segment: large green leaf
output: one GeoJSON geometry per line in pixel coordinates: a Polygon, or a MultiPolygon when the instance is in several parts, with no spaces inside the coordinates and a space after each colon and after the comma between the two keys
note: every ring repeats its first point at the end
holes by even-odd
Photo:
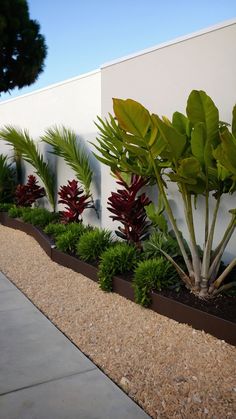
{"type": "Polygon", "coordinates": [[[200,123],[204,124],[206,131],[206,141],[204,155],[205,160],[206,164],[210,164],[212,160],[212,148],[216,148],[219,143],[219,113],[217,108],[211,98],[203,91],[193,90],[190,94],[187,103],[187,110],[186,108],[187,115],[192,124],[195,125],[200,123]]]}
{"type": "Polygon", "coordinates": [[[175,112],[174,113],[172,119],[172,124],[174,128],[178,131],[183,134],[186,134],[189,138],[191,134],[191,124],[188,118],[183,114],[177,111],[175,112]]]}
{"type": "Polygon", "coordinates": [[[236,104],[233,108],[232,115],[232,133],[236,139],[236,104]]]}
{"type": "Polygon", "coordinates": [[[221,143],[213,152],[213,154],[217,161],[224,167],[233,174],[236,175],[236,140],[232,134],[231,134],[227,128],[225,128],[223,132],[220,133],[221,143]]]}
{"type": "Polygon", "coordinates": [[[205,160],[205,156],[206,135],[206,133],[205,124],[201,122],[195,125],[193,131],[192,129],[191,142],[191,147],[193,155],[197,158],[202,165],[206,164],[207,157],[207,155],[205,160]]]}
{"type": "Polygon", "coordinates": [[[168,150],[173,160],[174,159],[178,159],[182,154],[186,144],[186,135],[184,135],[177,131],[174,127],[170,125],[165,123],[164,121],[160,119],[158,115],[155,115],[155,119],[161,135],[162,137],[165,141],[168,146],[168,150]]]}
{"type": "Polygon", "coordinates": [[[127,132],[140,137],[144,138],[150,126],[150,115],[147,109],[137,102],[131,99],[124,100],[115,98],[113,98],[113,107],[115,115],[122,129],[123,129],[127,132]]]}
{"type": "Polygon", "coordinates": [[[199,161],[194,157],[190,157],[181,160],[178,170],[178,175],[182,177],[187,179],[191,179],[196,181],[196,179],[201,173],[201,167],[199,161]]]}

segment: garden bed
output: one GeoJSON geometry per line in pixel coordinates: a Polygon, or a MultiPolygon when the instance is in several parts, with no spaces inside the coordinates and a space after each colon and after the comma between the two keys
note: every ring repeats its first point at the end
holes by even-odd
{"type": "Polygon", "coordinates": [[[12,281],[43,313],[97,365],[131,397],[137,402],[155,419],[178,417],[193,418],[234,417],[236,407],[235,368],[235,354],[236,348],[201,331],[195,330],[185,324],[178,323],[151,310],[142,307],[114,293],[106,293],[100,290],[97,283],[74,271],[63,267],[51,260],[32,237],[18,230],[8,228],[0,225],[0,268],[12,281]]]}
{"type": "MultiPolygon", "coordinates": [[[[235,305],[233,305],[230,314],[232,321],[226,319],[215,315],[217,311],[217,307],[213,303],[213,311],[215,314],[208,313],[209,309],[209,304],[199,301],[193,296],[187,297],[188,293],[185,293],[185,297],[181,293],[183,302],[177,301],[178,295],[170,292],[171,298],[168,295],[168,290],[165,296],[155,292],[151,292],[151,304],[150,308],[156,312],[179,322],[188,324],[197,329],[207,332],[220,339],[222,339],[231,344],[236,346],[236,324],[233,309],[235,310],[235,305]],[[202,306],[203,310],[199,310],[198,306],[202,306]],[[184,299],[187,300],[187,304],[184,304],[184,299]],[[193,304],[197,307],[192,307],[193,304]]],[[[94,281],[98,281],[96,267],[87,263],[81,261],[77,258],[68,254],[62,252],[54,248],[53,241],[40,230],[33,226],[20,220],[8,217],[7,213],[0,213],[0,221],[3,225],[23,231],[35,238],[40,245],[51,259],[56,262],[65,267],[70,268],[77,272],[82,274],[94,281]]],[[[113,291],[134,302],[134,292],[131,282],[125,278],[113,277],[113,291]]],[[[231,304],[234,298],[229,297],[231,304]]],[[[226,308],[229,312],[229,307],[226,308]]]]}

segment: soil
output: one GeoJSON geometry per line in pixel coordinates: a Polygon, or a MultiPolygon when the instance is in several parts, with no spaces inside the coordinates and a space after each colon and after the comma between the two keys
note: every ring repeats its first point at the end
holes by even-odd
{"type": "MultiPolygon", "coordinates": [[[[200,299],[190,292],[182,285],[178,291],[174,289],[165,289],[161,291],[155,291],[156,293],[172,299],[187,305],[219,317],[232,322],[236,324],[236,295],[220,295],[214,298],[207,300],[200,299]]],[[[131,283],[133,279],[133,273],[130,272],[122,275],[122,278],[131,283]]],[[[121,277],[121,275],[117,276],[121,277]]]]}
{"type": "Polygon", "coordinates": [[[186,289],[181,287],[178,293],[174,290],[166,289],[158,293],[169,298],[176,300],[185,304],[213,315],[217,316],[235,323],[236,321],[236,296],[224,295],[220,295],[213,299],[207,300],[200,299],[193,294],[192,294],[186,289]]]}
{"type": "MultiPolygon", "coordinates": [[[[180,286],[177,292],[175,289],[165,289],[161,291],[154,291],[157,293],[164,296],[175,300],[187,305],[224,319],[232,322],[236,324],[236,295],[225,294],[217,296],[211,299],[205,300],[199,298],[187,290],[184,286],[180,286]]],[[[133,272],[129,272],[118,276],[124,279],[129,282],[132,282],[133,278],[133,272]]],[[[67,252],[72,256],[79,260],[79,257],[74,253],[67,252]]],[[[98,266],[98,262],[92,262],[91,265],[97,268],[98,266]]]]}
{"type": "Polygon", "coordinates": [[[0,225],[0,270],[27,295],[30,300],[97,365],[151,416],[156,419],[193,419],[200,418],[207,419],[236,418],[236,412],[236,348],[202,331],[196,330],[185,324],[181,324],[142,307],[114,293],[105,293],[100,290],[98,284],[71,270],[54,263],[44,252],[33,238],[20,231],[7,228],[0,225]]]}

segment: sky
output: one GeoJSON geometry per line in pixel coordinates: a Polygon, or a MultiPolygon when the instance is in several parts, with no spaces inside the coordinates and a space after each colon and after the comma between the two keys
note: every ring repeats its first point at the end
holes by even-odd
{"type": "Polygon", "coordinates": [[[22,89],[16,89],[6,94],[1,95],[0,101],[6,100],[91,71],[95,70],[105,63],[179,37],[200,30],[236,17],[236,0],[115,0],[28,0],[30,18],[39,21],[41,28],[41,33],[45,36],[48,52],[45,62],[44,71],[33,85],[22,89]]]}

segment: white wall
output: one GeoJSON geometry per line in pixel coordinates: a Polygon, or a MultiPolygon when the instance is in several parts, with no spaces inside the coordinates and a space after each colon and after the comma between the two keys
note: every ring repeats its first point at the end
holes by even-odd
{"type": "MultiPolygon", "coordinates": [[[[185,113],[186,101],[189,94],[193,89],[205,90],[212,98],[219,109],[221,120],[231,122],[231,112],[236,100],[236,19],[223,25],[182,38],[141,53],[135,56],[127,57],[122,60],[108,64],[102,67],[102,117],[107,116],[108,112],[112,112],[112,97],[124,98],[131,98],[140,102],[151,111],[160,115],[172,116],[173,112],[177,110],[185,113]]],[[[186,231],[183,221],[183,208],[174,187],[170,183],[169,196],[177,212],[177,220],[185,235],[186,231]]],[[[102,165],[102,206],[105,207],[112,186],[108,177],[109,169],[102,165]]],[[[235,206],[235,198],[224,202],[218,233],[218,239],[221,235],[228,219],[227,209],[235,206]]],[[[198,239],[202,242],[204,235],[202,218],[203,214],[202,209],[196,214],[198,239]]],[[[102,225],[112,227],[112,223],[107,212],[102,211],[102,225]]],[[[235,253],[236,241],[236,236],[228,248],[227,260],[235,253]]]]}
{"type": "MultiPolygon", "coordinates": [[[[37,141],[47,128],[55,125],[68,127],[74,130],[78,136],[78,141],[85,145],[88,150],[94,172],[92,187],[92,192],[95,200],[100,197],[100,165],[90,151],[91,147],[88,141],[93,141],[96,137],[96,128],[93,122],[96,118],[96,116],[101,114],[101,76],[100,69],[91,73],[86,74],[29,94],[22,96],[0,103],[1,126],[9,124],[28,129],[32,137],[37,141]]],[[[73,172],[64,162],[61,158],[56,158],[45,153],[45,157],[50,158],[52,166],[57,167],[57,185],[59,186],[74,178],[73,172]]],[[[100,221],[93,210],[86,210],[84,218],[85,222],[91,222],[99,225],[100,221]]],[[[44,143],[39,143],[39,148],[43,152],[50,148],[44,143]]],[[[0,148],[1,152],[5,152],[8,148],[0,142],[0,148]]],[[[26,174],[32,173],[32,169],[27,166],[26,174]]]]}

